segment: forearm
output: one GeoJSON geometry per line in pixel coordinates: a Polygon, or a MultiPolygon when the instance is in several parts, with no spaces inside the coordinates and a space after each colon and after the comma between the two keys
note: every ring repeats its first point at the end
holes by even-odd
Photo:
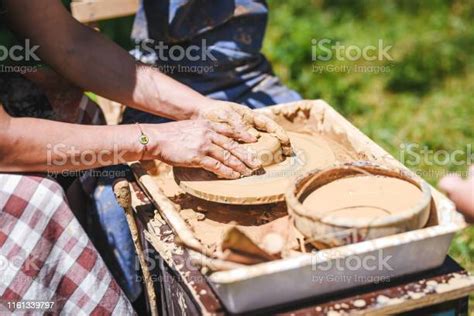
{"type": "Polygon", "coordinates": [[[125,51],[112,42],[105,39],[101,34],[81,25],[74,25],[68,38],[63,39],[69,42],[70,49],[61,52],[61,47],[53,48],[55,53],[47,54],[48,62],[61,74],[85,90],[92,91],[102,96],[143,111],[173,119],[188,119],[193,115],[196,103],[208,101],[203,96],[184,85],[161,73],[157,69],[136,63],[134,59],[125,51]]]}
{"type": "Polygon", "coordinates": [[[0,139],[0,172],[52,172],[75,171],[122,163],[140,159],[143,149],[138,142],[139,129],[135,126],[93,126],[77,125],[30,118],[10,118],[8,124],[3,124],[0,139]]]}
{"type": "Polygon", "coordinates": [[[66,78],[86,90],[92,91],[102,96],[138,109],[173,119],[187,119],[191,117],[200,103],[210,102],[209,100],[186,86],[161,73],[156,69],[136,63],[132,57],[124,50],[98,33],[74,20],[59,2],[45,2],[25,0],[6,0],[7,8],[10,13],[10,25],[21,34],[40,46],[38,52],[43,61],[49,65],[66,78]]]}

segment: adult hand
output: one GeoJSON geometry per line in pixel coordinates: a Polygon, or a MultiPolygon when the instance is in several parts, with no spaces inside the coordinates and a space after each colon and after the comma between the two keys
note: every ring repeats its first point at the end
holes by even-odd
{"type": "Polygon", "coordinates": [[[151,139],[144,159],[159,159],[173,166],[192,167],[198,167],[203,168],[216,174],[220,177],[234,179],[244,176],[250,175],[254,169],[260,168],[260,163],[254,155],[230,138],[224,135],[235,136],[234,132],[228,125],[204,120],[185,120],[181,121],[154,125],[141,125],[144,132],[151,139]]]}
{"type": "Polygon", "coordinates": [[[474,166],[470,166],[470,175],[468,179],[464,180],[460,177],[456,175],[450,175],[446,176],[440,181],[439,185],[440,189],[447,193],[448,197],[455,203],[458,210],[463,213],[467,221],[474,224],[474,166]]]}
{"type": "Polygon", "coordinates": [[[248,142],[254,142],[257,140],[258,130],[266,132],[276,137],[281,143],[282,150],[284,155],[288,156],[292,154],[291,144],[288,136],[283,128],[270,118],[263,114],[253,111],[247,107],[235,103],[222,101],[211,101],[210,103],[197,108],[197,113],[191,118],[198,119],[205,119],[222,124],[224,124],[230,127],[233,135],[228,135],[239,141],[248,142]]]}

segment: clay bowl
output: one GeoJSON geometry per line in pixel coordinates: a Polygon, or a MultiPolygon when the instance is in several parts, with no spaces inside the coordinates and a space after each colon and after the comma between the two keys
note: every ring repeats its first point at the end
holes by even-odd
{"type": "Polygon", "coordinates": [[[421,228],[425,226],[429,218],[431,205],[431,193],[429,185],[425,182],[400,170],[390,169],[366,162],[358,162],[333,167],[321,170],[313,170],[295,179],[285,194],[289,214],[294,218],[294,225],[306,238],[308,242],[320,249],[348,244],[404,232],[421,228]],[[344,191],[336,194],[324,193],[331,189],[333,192],[344,191]],[[349,187],[340,187],[349,183],[349,187]]]}

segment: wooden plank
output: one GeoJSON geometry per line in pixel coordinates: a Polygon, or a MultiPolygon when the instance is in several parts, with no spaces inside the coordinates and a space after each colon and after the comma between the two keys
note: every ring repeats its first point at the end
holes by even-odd
{"type": "Polygon", "coordinates": [[[139,6],[139,0],[90,0],[86,1],[73,1],[71,4],[71,12],[74,18],[83,23],[93,22],[96,21],[121,17],[135,14],[139,6]]]}
{"type": "MultiPolygon", "coordinates": [[[[290,314],[294,316],[318,315],[327,315],[331,313],[342,315],[389,315],[403,313],[417,310],[425,308],[466,297],[474,291],[474,276],[469,276],[466,270],[462,270],[455,272],[430,276],[425,278],[423,277],[413,280],[390,287],[390,283],[378,285],[379,289],[358,294],[340,299],[336,297],[330,301],[324,302],[319,302],[311,306],[311,304],[298,308],[296,303],[292,305],[297,309],[287,308],[283,314],[290,314]]],[[[444,265],[449,264],[449,258],[444,265]]],[[[443,266],[437,269],[442,270],[443,266]]],[[[423,272],[418,275],[422,276],[423,272]]]]}

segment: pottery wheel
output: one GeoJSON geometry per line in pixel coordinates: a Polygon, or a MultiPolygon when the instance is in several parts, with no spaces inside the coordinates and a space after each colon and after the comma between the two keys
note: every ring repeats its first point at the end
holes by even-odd
{"type": "MultiPolygon", "coordinates": [[[[258,148],[262,143],[267,150],[263,151],[268,156],[268,152],[272,152],[276,163],[265,166],[260,170],[254,175],[234,180],[219,179],[216,175],[203,169],[177,167],[173,169],[175,180],[184,191],[199,198],[210,201],[228,204],[264,204],[284,201],[284,194],[292,178],[314,169],[327,167],[335,163],[335,155],[325,140],[321,137],[289,132],[289,136],[293,147],[294,154],[290,157],[282,157],[278,144],[277,148],[271,146],[275,141],[265,137],[254,144],[258,148]],[[279,157],[285,160],[279,162],[279,157]]],[[[259,157],[264,160],[269,158],[265,158],[259,153],[259,157]]]]}

